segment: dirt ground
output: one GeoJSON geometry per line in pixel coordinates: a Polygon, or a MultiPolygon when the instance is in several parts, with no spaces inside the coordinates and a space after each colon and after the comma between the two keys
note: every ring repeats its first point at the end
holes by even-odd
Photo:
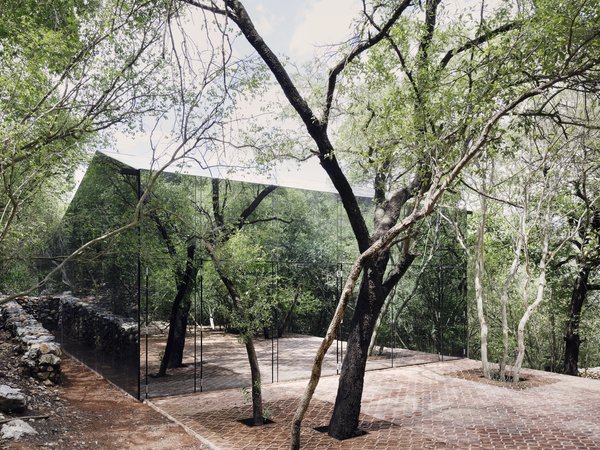
{"type": "Polygon", "coordinates": [[[196,439],[191,436],[180,426],[170,421],[150,407],[136,401],[78,362],[66,356],[62,360],[63,376],[60,385],[47,387],[27,377],[23,377],[19,364],[19,355],[15,354],[16,345],[4,330],[0,330],[0,382],[22,390],[29,398],[28,410],[21,414],[0,414],[0,420],[29,416],[48,416],[29,420],[30,425],[39,433],[34,436],[24,437],[17,441],[0,439],[0,449],[56,448],[61,449],[199,449],[206,448],[196,439]]]}

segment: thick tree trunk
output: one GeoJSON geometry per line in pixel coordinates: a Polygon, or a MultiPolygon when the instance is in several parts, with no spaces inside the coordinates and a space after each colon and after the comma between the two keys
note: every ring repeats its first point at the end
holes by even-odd
{"type": "Polygon", "coordinates": [[[354,436],[358,429],[360,411],[366,365],[368,357],[369,346],[376,323],[386,299],[414,261],[415,255],[406,253],[401,260],[387,276],[387,280],[383,279],[389,260],[389,250],[382,250],[371,264],[367,264],[362,278],[355,309],[350,326],[347,345],[347,350],[341,370],[336,400],[333,413],[329,425],[329,435],[337,439],[346,439],[354,436]]]}
{"type": "Polygon", "coordinates": [[[564,373],[576,376],[579,374],[578,369],[578,365],[580,342],[579,328],[581,313],[587,294],[587,287],[590,271],[590,266],[583,266],[577,276],[573,288],[569,309],[569,315],[565,335],[564,373]]]}
{"type": "Polygon", "coordinates": [[[380,311],[385,300],[382,285],[382,275],[371,268],[364,272],[355,309],[350,328],[347,345],[347,352],[343,362],[335,405],[329,426],[329,435],[337,439],[347,439],[357,433],[364,380],[364,375],[367,361],[369,344],[380,311]]]}
{"type": "Polygon", "coordinates": [[[166,347],[162,358],[158,376],[165,376],[168,368],[172,368],[181,367],[183,363],[183,357],[187,327],[188,316],[191,305],[191,297],[198,270],[194,262],[195,248],[195,244],[190,244],[187,249],[187,256],[186,267],[177,284],[178,286],[177,293],[172,306],[169,324],[169,332],[166,347]]]}

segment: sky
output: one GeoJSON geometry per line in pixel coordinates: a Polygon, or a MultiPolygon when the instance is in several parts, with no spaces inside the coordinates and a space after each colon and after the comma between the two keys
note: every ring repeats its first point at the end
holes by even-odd
{"type": "Polygon", "coordinates": [[[361,2],[357,0],[251,0],[244,3],[251,17],[255,17],[255,24],[258,30],[269,44],[276,48],[277,52],[288,55],[294,62],[307,62],[322,45],[334,44],[345,40],[351,33],[352,20],[361,14],[361,2]]]}
{"type": "MultiPolygon", "coordinates": [[[[270,47],[280,56],[286,56],[299,65],[310,61],[317,52],[323,51],[325,46],[341,42],[350,36],[353,19],[360,14],[361,0],[245,0],[244,4],[257,29],[270,47]]],[[[333,190],[323,170],[313,161],[300,165],[294,161],[279,164],[270,181],[293,187],[309,188],[311,186],[319,190],[333,190]]],[[[142,167],[150,165],[151,156],[148,151],[149,145],[149,135],[141,133],[132,138],[130,134],[116,133],[115,150],[122,155],[120,160],[142,167]],[[130,158],[134,154],[138,158],[130,158]]],[[[238,58],[245,54],[251,54],[253,50],[242,37],[235,44],[238,58]]],[[[269,181],[263,173],[254,175],[248,171],[245,176],[239,171],[234,178],[239,179],[244,176],[264,183],[269,181]]],[[[280,94],[278,86],[274,86],[268,96],[274,98],[280,94]]],[[[189,32],[192,38],[205,39],[204,34],[195,34],[192,28],[189,32]]],[[[188,172],[206,175],[206,171],[187,168],[188,172]]],[[[250,114],[252,109],[258,106],[244,105],[245,113],[250,114]]],[[[213,169],[216,176],[222,175],[224,170],[213,169]]],[[[196,23],[202,19],[193,19],[196,23]]],[[[106,154],[112,154],[109,149],[106,154]]]]}
{"type": "MultiPolygon", "coordinates": [[[[258,31],[269,46],[280,56],[286,56],[299,66],[309,61],[316,55],[326,50],[326,46],[342,42],[351,36],[352,22],[361,15],[362,2],[358,0],[245,0],[243,2],[258,31]]],[[[133,138],[129,135],[117,133],[115,147],[118,152],[125,154],[145,155],[147,160],[151,157],[148,152],[150,142],[148,133],[141,133],[133,138]]],[[[286,177],[313,182],[319,186],[325,183],[326,174],[313,162],[301,168],[290,162],[284,171],[286,177]]],[[[479,4],[481,0],[452,0],[445,11],[466,10],[479,4]]],[[[240,57],[245,54],[252,54],[253,50],[242,36],[235,42],[235,53],[240,57]]],[[[273,86],[272,90],[264,95],[268,98],[275,98],[282,95],[278,86],[273,86]]],[[[257,104],[244,104],[242,113],[251,114],[258,108],[257,104]]],[[[194,31],[192,26],[188,31],[193,39],[205,39],[205,35],[194,31]]],[[[489,8],[495,5],[501,0],[485,0],[489,8]]],[[[140,166],[149,165],[140,159],[140,166]]]]}

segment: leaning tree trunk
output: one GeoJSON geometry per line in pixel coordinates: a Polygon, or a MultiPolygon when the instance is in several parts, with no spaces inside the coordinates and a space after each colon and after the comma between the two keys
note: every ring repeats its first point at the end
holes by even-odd
{"type": "Polygon", "coordinates": [[[587,287],[590,271],[589,265],[581,268],[576,278],[571,297],[569,309],[569,315],[565,335],[564,373],[575,376],[579,375],[578,366],[580,343],[579,327],[582,309],[587,295],[587,287]]]}
{"type": "Polygon", "coordinates": [[[350,328],[347,345],[347,350],[342,367],[334,410],[329,425],[329,435],[337,439],[346,439],[353,436],[358,428],[359,418],[364,381],[364,376],[368,355],[370,340],[379,314],[385,300],[382,285],[382,273],[371,267],[364,272],[355,309],[350,328]]]}
{"type": "Polygon", "coordinates": [[[169,332],[166,346],[158,374],[158,376],[165,376],[167,369],[179,367],[183,366],[183,357],[187,327],[188,316],[191,305],[191,297],[198,270],[194,262],[195,248],[195,243],[187,247],[187,256],[186,267],[177,284],[177,293],[172,306],[169,324],[169,332]]]}

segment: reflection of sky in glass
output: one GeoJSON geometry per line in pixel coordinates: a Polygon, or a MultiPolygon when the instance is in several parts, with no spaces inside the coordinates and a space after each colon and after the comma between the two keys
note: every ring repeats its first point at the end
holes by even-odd
{"type": "MultiPolygon", "coordinates": [[[[333,193],[337,192],[325,172],[320,166],[317,158],[313,157],[301,162],[293,160],[285,160],[275,161],[267,168],[257,166],[250,157],[245,157],[238,152],[225,155],[220,155],[218,159],[214,156],[204,158],[200,165],[196,160],[188,158],[170,165],[165,171],[172,173],[180,173],[204,177],[226,179],[269,185],[273,184],[278,186],[333,193]]],[[[168,158],[165,154],[154,161],[150,152],[141,152],[137,154],[129,154],[111,151],[103,151],[102,153],[131,167],[145,170],[156,169],[168,162],[168,158]]],[[[371,189],[364,187],[355,187],[354,191],[359,196],[372,197],[371,189]]]]}

